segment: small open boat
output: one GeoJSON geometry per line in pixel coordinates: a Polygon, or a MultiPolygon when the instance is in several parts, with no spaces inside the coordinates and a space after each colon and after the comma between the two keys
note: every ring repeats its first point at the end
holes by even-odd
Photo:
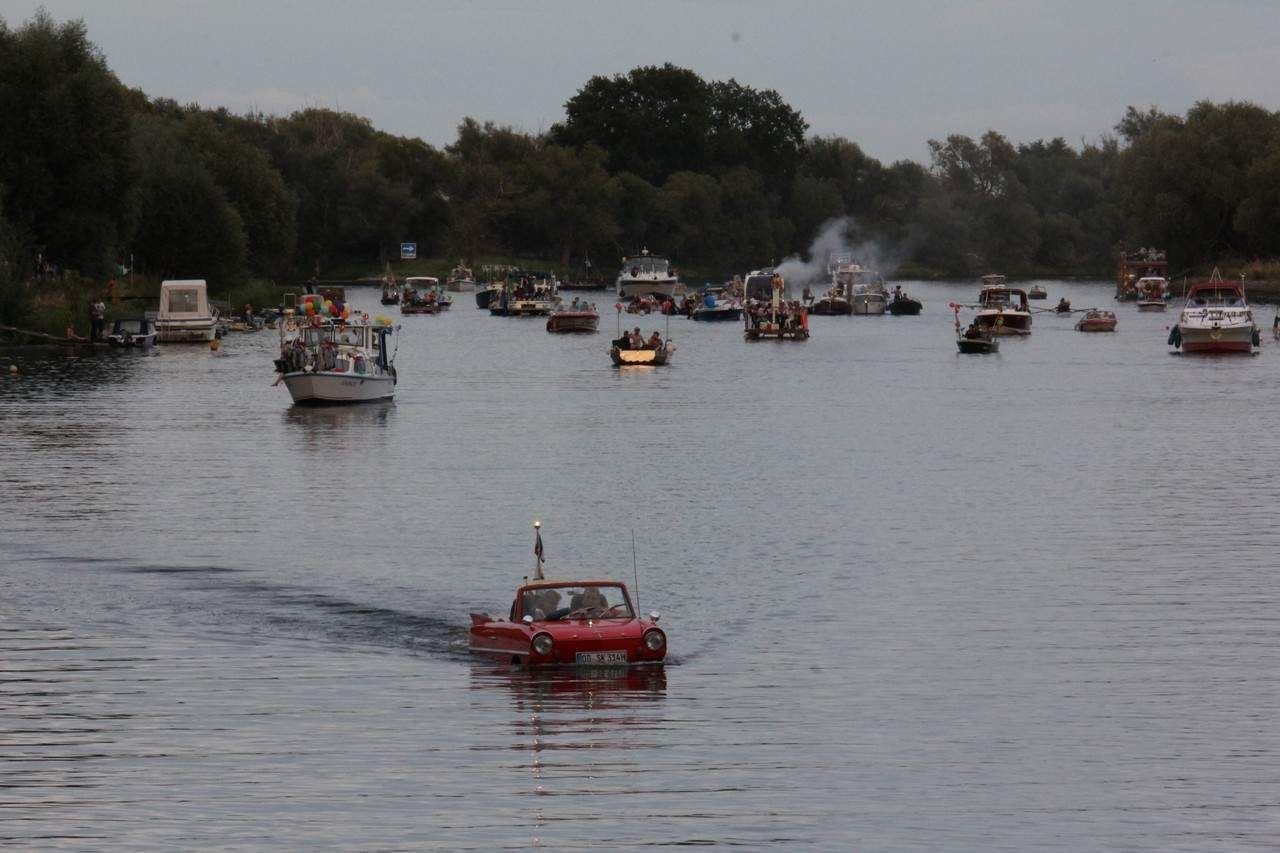
{"type": "Polygon", "coordinates": [[[1028,299],[1036,300],[1047,299],[1047,292],[1043,286],[1037,284],[1030,287],[1027,292],[1028,299]]]}
{"type": "Polygon", "coordinates": [[[976,317],[972,323],[962,331],[962,327],[959,318],[959,313],[961,306],[955,303],[949,303],[955,313],[955,321],[956,341],[959,352],[963,354],[982,354],[998,352],[999,348],[999,338],[991,327],[982,325],[976,317]]]}
{"type": "Polygon", "coordinates": [[[1075,324],[1075,330],[1085,332],[1108,332],[1115,331],[1118,322],[1116,316],[1113,312],[1094,308],[1087,311],[1075,324]]]}
{"type": "Polygon", "coordinates": [[[115,320],[112,331],[103,337],[107,343],[114,347],[132,347],[145,348],[156,344],[157,334],[149,319],[143,318],[124,318],[115,320]]]}
{"type": "Polygon", "coordinates": [[[703,299],[691,312],[689,316],[692,320],[705,322],[726,321],[735,321],[741,319],[742,307],[737,300],[719,295],[709,288],[705,293],[703,299]]]}
{"type": "Polygon", "coordinates": [[[1072,309],[1070,301],[1064,297],[1060,299],[1054,309],[1056,313],[1063,314],[1068,314],[1072,313],[1072,309]]]}
{"type": "Polygon", "coordinates": [[[598,326],[599,315],[593,307],[584,306],[580,308],[572,308],[554,311],[547,320],[546,328],[549,333],[596,333],[598,326]]]}
{"type": "Polygon", "coordinates": [[[892,298],[888,305],[888,312],[895,316],[914,316],[919,315],[923,307],[922,303],[909,297],[900,287],[895,287],[892,298]]]}

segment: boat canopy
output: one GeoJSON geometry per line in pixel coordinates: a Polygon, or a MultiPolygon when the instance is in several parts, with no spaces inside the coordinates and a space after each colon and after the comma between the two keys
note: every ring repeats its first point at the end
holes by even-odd
{"type": "Polygon", "coordinates": [[[205,280],[168,280],[161,283],[160,302],[158,318],[162,320],[179,319],[202,319],[210,316],[207,294],[207,285],[205,280]]]}
{"type": "Polygon", "coordinates": [[[1188,306],[1203,307],[1243,307],[1245,303],[1243,290],[1239,285],[1220,282],[1212,282],[1193,285],[1189,293],[1187,302],[1188,306]]]}
{"type": "Polygon", "coordinates": [[[405,284],[409,286],[428,287],[435,287],[439,285],[439,279],[434,277],[420,277],[408,277],[404,279],[405,284]]]}
{"type": "Polygon", "coordinates": [[[988,286],[983,288],[980,295],[980,302],[983,307],[988,308],[1004,307],[1020,310],[1027,310],[1027,294],[1021,289],[998,286],[988,286]]]}

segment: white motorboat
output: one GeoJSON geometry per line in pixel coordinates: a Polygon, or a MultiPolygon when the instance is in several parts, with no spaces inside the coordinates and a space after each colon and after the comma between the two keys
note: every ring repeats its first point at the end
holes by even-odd
{"type": "Polygon", "coordinates": [[[1223,281],[1216,268],[1209,282],[1197,283],[1191,287],[1178,323],[1170,332],[1169,343],[1185,353],[1252,353],[1260,343],[1260,334],[1246,300],[1242,283],[1223,281]]]}
{"type": "Polygon", "coordinates": [[[666,258],[650,254],[646,247],[639,255],[624,257],[616,283],[618,297],[623,300],[650,295],[674,299],[677,295],[682,295],[687,291],[666,258]]]}
{"type": "Polygon", "coordinates": [[[880,282],[871,282],[854,286],[850,300],[853,315],[881,315],[885,313],[888,305],[888,293],[880,282]]]}
{"type": "Polygon", "coordinates": [[[155,322],[157,340],[163,343],[174,342],[206,342],[215,339],[218,311],[209,305],[206,280],[165,280],[161,285],[159,308],[155,322]]]}
{"type": "MultiPolygon", "coordinates": [[[[889,300],[888,294],[879,275],[873,271],[863,267],[847,254],[833,254],[829,260],[828,269],[831,276],[833,294],[837,293],[848,301],[852,314],[871,315],[885,314],[889,300]]],[[[836,304],[836,309],[826,313],[843,313],[843,306],[836,304]]]]}
{"type": "Polygon", "coordinates": [[[995,335],[1018,335],[1025,336],[1031,334],[1032,317],[1026,292],[1019,288],[1008,287],[1006,276],[998,274],[988,274],[981,277],[982,285],[979,296],[979,303],[974,322],[981,328],[995,335]]]}
{"type": "Polygon", "coordinates": [[[281,347],[275,363],[279,378],[288,389],[294,402],[300,404],[346,404],[392,399],[398,377],[394,366],[395,350],[389,350],[391,337],[399,329],[388,322],[370,323],[366,315],[356,322],[323,321],[316,317],[298,317],[288,310],[280,325],[281,347]]]}
{"type": "Polygon", "coordinates": [[[452,270],[446,282],[446,289],[451,292],[459,292],[465,289],[472,289],[475,285],[475,279],[472,270],[460,261],[459,265],[452,270]]]}

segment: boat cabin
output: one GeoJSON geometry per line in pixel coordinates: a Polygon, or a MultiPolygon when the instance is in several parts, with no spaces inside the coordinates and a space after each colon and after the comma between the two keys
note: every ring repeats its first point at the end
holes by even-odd
{"type": "MultiPolygon", "coordinates": [[[[990,285],[983,288],[979,296],[980,307],[984,309],[1019,311],[1029,311],[1027,294],[1023,290],[999,285],[990,285]]],[[[997,277],[1003,280],[1003,276],[997,277]]]]}
{"type": "Polygon", "coordinates": [[[203,320],[211,317],[207,293],[207,284],[205,280],[168,280],[161,283],[160,304],[157,319],[161,321],[174,320],[203,320]]]}
{"type": "Polygon", "coordinates": [[[1153,299],[1163,299],[1167,286],[1167,280],[1162,277],[1144,277],[1138,280],[1136,287],[1138,293],[1142,298],[1153,299]]]}
{"type": "Polygon", "coordinates": [[[671,276],[669,260],[660,256],[650,255],[646,249],[639,255],[622,258],[622,276],[632,278],[667,278],[671,276]]]}
{"type": "Polygon", "coordinates": [[[773,284],[775,277],[782,283],[781,292],[782,299],[787,297],[787,291],[785,281],[771,268],[749,272],[745,279],[744,286],[745,299],[752,299],[762,302],[771,301],[773,297],[773,284]]]}

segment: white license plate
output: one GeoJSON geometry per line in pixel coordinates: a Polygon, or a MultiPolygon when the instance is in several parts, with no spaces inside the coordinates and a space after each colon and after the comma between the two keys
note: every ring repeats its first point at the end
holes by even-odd
{"type": "Polygon", "coordinates": [[[575,663],[579,665],[605,665],[628,664],[628,657],[626,651],[607,651],[605,652],[580,652],[575,654],[575,663]]]}

